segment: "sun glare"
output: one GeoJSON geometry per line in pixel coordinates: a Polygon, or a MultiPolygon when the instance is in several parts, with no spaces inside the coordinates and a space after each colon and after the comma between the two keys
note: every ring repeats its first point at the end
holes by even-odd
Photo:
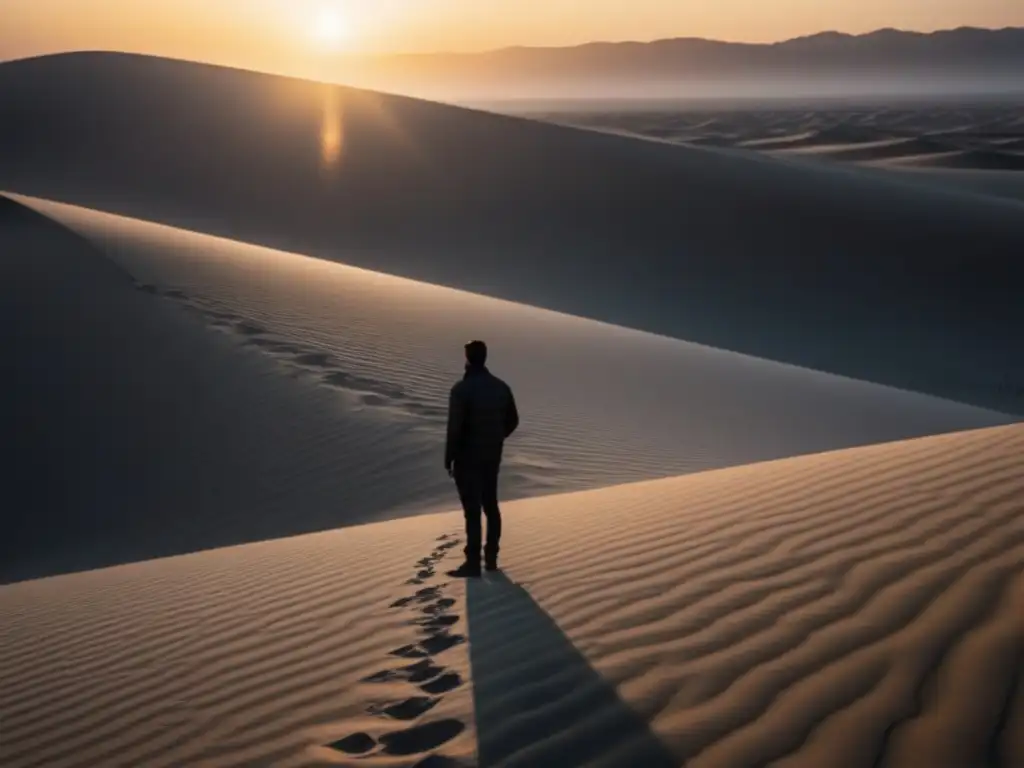
{"type": "Polygon", "coordinates": [[[326,94],[322,126],[320,138],[322,162],[325,170],[333,170],[340,160],[344,142],[342,115],[338,92],[335,88],[330,88],[326,94]]]}
{"type": "Polygon", "coordinates": [[[333,48],[339,47],[348,41],[351,36],[352,30],[348,20],[340,9],[333,7],[324,7],[319,11],[314,20],[312,30],[314,38],[323,45],[333,48]]]}

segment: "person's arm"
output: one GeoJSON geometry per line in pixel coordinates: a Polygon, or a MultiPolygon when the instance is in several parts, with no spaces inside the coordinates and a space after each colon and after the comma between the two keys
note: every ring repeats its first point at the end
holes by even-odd
{"type": "Polygon", "coordinates": [[[451,391],[449,401],[445,455],[445,469],[450,471],[457,453],[463,433],[465,421],[465,403],[457,384],[451,391]]]}
{"type": "Polygon", "coordinates": [[[506,410],[504,428],[505,437],[508,438],[517,428],[519,424],[519,415],[514,397],[510,388],[508,388],[508,404],[506,410]]]}

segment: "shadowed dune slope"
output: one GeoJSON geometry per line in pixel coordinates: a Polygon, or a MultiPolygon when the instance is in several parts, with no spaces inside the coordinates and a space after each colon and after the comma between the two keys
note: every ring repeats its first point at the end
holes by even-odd
{"type": "Polygon", "coordinates": [[[1024,413],[1024,377],[1014,350],[1024,318],[1018,290],[1024,223],[1016,205],[836,169],[781,163],[738,151],[680,147],[243,71],[138,56],[94,53],[9,62],[0,66],[0,188],[326,258],[812,367],[1024,413]]]}
{"type": "Polygon", "coordinates": [[[0,577],[12,579],[184,552],[447,508],[456,498],[441,463],[448,388],[461,373],[461,344],[482,335],[493,345],[493,368],[515,387],[524,424],[507,449],[501,489],[507,499],[601,486],[887,440],[1007,423],[1009,416],[940,399],[774,363],[650,334],[291,254],[57,204],[28,201],[69,228],[5,199],[0,234],[4,282],[2,356],[10,365],[4,397],[5,437],[19,450],[2,466],[4,488],[20,503],[4,506],[0,577]]]}
{"type": "Polygon", "coordinates": [[[906,163],[927,167],[985,171],[1024,171],[1024,155],[982,150],[963,150],[950,152],[917,158],[910,157],[905,160],[906,163]]]}
{"type": "Polygon", "coordinates": [[[882,166],[884,172],[891,168],[915,172],[915,179],[925,183],[948,184],[977,194],[1001,197],[1016,201],[1020,204],[1024,203],[1024,172],[990,171],[967,169],[940,169],[916,166],[912,164],[904,166],[900,165],[882,166]]]}
{"type": "Polygon", "coordinates": [[[138,290],[131,276],[78,236],[34,212],[0,196],[1,353],[4,364],[2,420],[7,452],[0,473],[8,497],[0,514],[0,580],[7,581],[333,527],[383,516],[389,509],[405,515],[448,497],[449,489],[434,472],[416,474],[425,464],[418,456],[434,449],[402,425],[372,420],[357,412],[341,412],[331,393],[285,377],[273,362],[248,354],[172,304],[138,290]],[[399,484],[379,469],[394,463],[404,467],[399,484]],[[353,434],[374,434],[375,440],[352,440],[353,434]]]}
{"type": "Polygon", "coordinates": [[[7,632],[0,650],[0,717],[5,725],[0,760],[11,768],[117,765],[440,766],[472,766],[477,743],[482,766],[594,766],[590,749],[598,736],[604,766],[662,765],[640,750],[656,739],[680,766],[744,768],[773,764],[795,768],[952,768],[1024,765],[1024,486],[1024,428],[1020,425],[862,448],[593,491],[519,501],[507,506],[506,576],[463,585],[440,574],[458,560],[459,515],[425,516],[0,587],[0,616],[7,632]],[[595,696],[598,674],[652,734],[641,740],[610,695],[595,696]]]}

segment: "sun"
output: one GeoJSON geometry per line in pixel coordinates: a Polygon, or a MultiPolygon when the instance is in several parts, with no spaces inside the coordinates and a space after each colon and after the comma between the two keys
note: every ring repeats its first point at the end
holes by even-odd
{"type": "Polygon", "coordinates": [[[336,48],[341,46],[349,40],[352,34],[352,28],[349,20],[341,10],[335,7],[323,7],[314,18],[311,30],[314,38],[321,44],[331,48],[336,48]]]}

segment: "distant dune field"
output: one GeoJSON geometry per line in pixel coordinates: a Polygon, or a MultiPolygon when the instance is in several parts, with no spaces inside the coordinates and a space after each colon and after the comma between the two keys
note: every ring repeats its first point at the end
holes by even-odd
{"type": "Polygon", "coordinates": [[[609,130],[686,144],[738,148],[773,154],[780,158],[841,162],[891,171],[929,171],[904,179],[989,195],[1003,199],[1024,201],[1024,100],[1008,96],[1000,100],[941,100],[883,104],[831,103],[822,99],[801,104],[749,99],[722,106],[712,102],[638,105],[625,101],[581,105],[547,103],[496,105],[492,108],[566,124],[609,130]]]}
{"type": "MultiPolygon", "coordinates": [[[[75,54],[0,64],[0,188],[314,256],[774,359],[1024,414],[1024,376],[1018,344],[1024,309],[1019,299],[1020,255],[1024,250],[1024,222],[1018,203],[900,182],[887,174],[853,173],[832,163],[782,162],[741,149],[683,147],[253,73],[143,57],[109,54],[75,54]]],[[[839,130],[817,113],[777,127],[784,134],[839,130]]],[[[726,136],[737,117],[711,115],[693,133],[726,136]]],[[[762,115],[741,117],[757,126],[762,115]]]]}

